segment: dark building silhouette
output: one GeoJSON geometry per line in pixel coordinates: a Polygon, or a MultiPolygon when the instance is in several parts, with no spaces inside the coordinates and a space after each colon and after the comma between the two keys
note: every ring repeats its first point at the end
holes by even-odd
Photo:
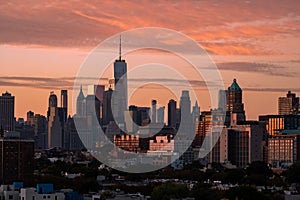
{"type": "Polygon", "coordinates": [[[111,103],[112,99],[112,95],[113,91],[110,87],[107,91],[104,91],[103,100],[102,117],[102,121],[103,125],[105,125],[109,124],[110,121],[114,121],[114,117],[113,116],[111,103]]]}
{"type": "Polygon", "coordinates": [[[64,111],[64,118],[66,121],[68,114],[68,91],[66,90],[61,90],[61,100],[60,98],[61,102],[61,107],[64,111]]]}
{"type": "Polygon", "coordinates": [[[157,101],[156,100],[152,100],[151,115],[151,123],[157,123],[157,107],[156,104],[157,106],[157,101]]]}
{"type": "Polygon", "coordinates": [[[177,118],[177,114],[178,114],[176,110],[177,110],[177,102],[175,100],[171,99],[168,104],[168,126],[174,128],[176,128],[177,118]]]}
{"type": "Polygon", "coordinates": [[[10,93],[6,92],[7,93],[3,93],[1,97],[0,95],[0,124],[2,128],[6,131],[13,131],[15,126],[14,106],[15,100],[14,95],[13,97],[10,93]]]}
{"type": "Polygon", "coordinates": [[[46,117],[42,115],[38,114],[34,114],[34,112],[30,111],[27,112],[27,117],[26,124],[30,126],[34,129],[35,147],[37,149],[44,149],[48,147],[47,129],[48,123],[46,117]]]}
{"type": "MultiPolygon", "coordinates": [[[[53,93],[55,92],[51,92],[49,98],[49,104],[47,116],[48,124],[48,148],[59,147],[63,147],[64,141],[64,125],[67,119],[66,116],[67,108],[63,107],[57,107],[57,96],[53,93]]],[[[66,91],[61,91],[62,97],[61,101],[63,105],[61,106],[67,106],[64,104],[68,104],[65,102],[68,99],[66,91]]]]}
{"type": "Polygon", "coordinates": [[[145,126],[149,124],[151,120],[150,117],[150,108],[148,107],[139,107],[132,105],[129,108],[130,113],[131,111],[131,116],[134,122],[139,126],[145,126]]]}

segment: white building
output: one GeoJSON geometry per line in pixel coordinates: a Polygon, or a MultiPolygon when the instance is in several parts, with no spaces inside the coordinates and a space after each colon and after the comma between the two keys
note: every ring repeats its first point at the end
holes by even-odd
{"type": "Polygon", "coordinates": [[[20,194],[20,200],[64,200],[65,198],[65,197],[64,193],[60,192],[48,193],[49,194],[43,193],[38,193],[36,190],[36,188],[22,188],[20,194]]]}
{"type": "Polygon", "coordinates": [[[12,185],[1,185],[0,188],[0,200],[19,200],[19,191],[12,185]]]}

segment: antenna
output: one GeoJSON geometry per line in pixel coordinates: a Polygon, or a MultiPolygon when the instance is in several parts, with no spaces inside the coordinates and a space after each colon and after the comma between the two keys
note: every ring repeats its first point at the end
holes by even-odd
{"type": "Polygon", "coordinates": [[[119,49],[119,61],[121,61],[121,34],[120,36],[119,49]]]}

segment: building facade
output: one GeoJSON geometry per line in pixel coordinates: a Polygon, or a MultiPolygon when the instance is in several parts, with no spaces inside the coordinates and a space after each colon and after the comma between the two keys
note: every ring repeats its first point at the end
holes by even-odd
{"type": "Polygon", "coordinates": [[[0,177],[0,181],[6,183],[11,183],[15,181],[19,181],[30,182],[33,180],[34,160],[34,140],[23,140],[16,137],[12,137],[8,135],[9,136],[4,136],[0,138],[0,177]]]}
{"type": "Polygon", "coordinates": [[[289,115],[294,114],[292,115],[297,115],[299,111],[299,98],[298,96],[297,98],[295,93],[291,93],[291,91],[288,91],[287,95],[286,93],[286,97],[279,97],[278,102],[278,114],[281,115],[289,115]]]}

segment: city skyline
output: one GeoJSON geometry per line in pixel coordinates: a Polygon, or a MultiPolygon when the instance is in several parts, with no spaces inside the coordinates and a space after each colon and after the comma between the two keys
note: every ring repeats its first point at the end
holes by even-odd
{"type": "MultiPolygon", "coordinates": [[[[150,9],[145,11],[144,7],[135,2],[124,2],[121,7],[118,3],[106,1],[98,5],[80,1],[75,4],[65,2],[62,7],[58,1],[40,2],[32,0],[28,2],[19,2],[15,4],[7,2],[0,5],[0,9],[2,14],[0,26],[3,31],[0,41],[0,52],[2,56],[0,64],[2,76],[0,77],[1,93],[7,91],[16,96],[16,117],[25,117],[27,111],[32,110],[36,113],[45,114],[47,109],[47,99],[51,90],[55,91],[58,95],[59,89],[68,89],[71,97],[74,77],[88,52],[106,38],[119,32],[138,27],[153,26],[169,28],[183,33],[195,40],[207,51],[220,70],[224,81],[224,85],[229,85],[233,78],[237,78],[244,91],[244,98],[246,114],[249,119],[257,119],[259,114],[272,114],[277,113],[277,98],[284,95],[289,90],[299,95],[300,89],[298,85],[299,67],[299,13],[299,2],[292,1],[286,2],[271,2],[245,1],[232,4],[230,1],[214,2],[209,1],[193,2],[162,2],[156,5],[145,0],[145,5],[150,9]],[[130,12],[120,12],[129,7],[130,12]],[[164,14],[151,15],[155,12],[164,14]]],[[[128,70],[146,60],[148,61],[158,57],[169,62],[174,60],[174,56],[162,53],[158,54],[151,52],[137,52],[122,56],[128,64],[128,70]]],[[[203,97],[199,103],[202,110],[210,110],[210,103],[206,96],[205,87],[201,86],[198,96],[203,97]]],[[[149,104],[150,100],[141,101],[141,90],[129,103],[141,105],[149,104]]],[[[182,62],[176,61],[172,67],[182,68],[186,65],[182,62]]],[[[117,45],[110,50],[117,56],[117,45]]],[[[124,45],[134,45],[134,41],[128,41],[124,45]]],[[[153,94],[160,92],[160,88],[152,90],[153,94]]],[[[167,99],[157,101],[166,103],[167,99]]],[[[67,105],[72,105],[71,98],[67,105]]],[[[107,79],[113,76],[110,72],[107,79]]],[[[163,42],[179,42],[175,40],[163,42]]],[[[69,113],[75,112],[70,108],[69,113]]]]}

